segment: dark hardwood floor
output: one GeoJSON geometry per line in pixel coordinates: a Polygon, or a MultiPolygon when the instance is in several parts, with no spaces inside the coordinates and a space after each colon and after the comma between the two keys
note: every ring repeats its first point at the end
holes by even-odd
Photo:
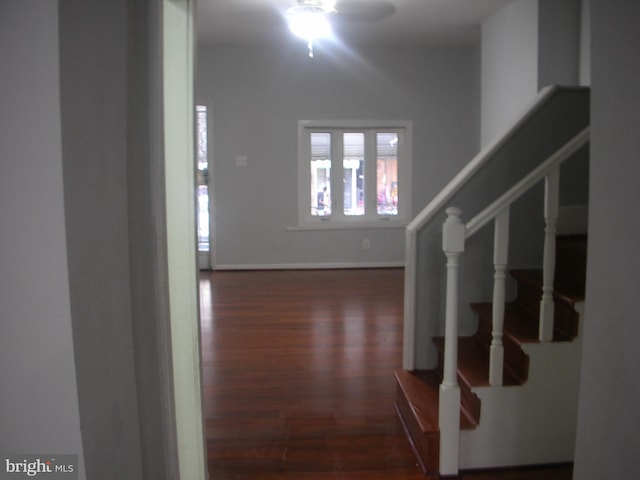
{"type": "MultiPolygon", "coordinates": [[[[251,479],[407,479],[424,479],[393,409],[395,390],[393,370],[401,366],[403,273],[402,269],[373,269],[369,270],[349,270],[202,272],[200,279],[200,295],[202,326],[203,392],[209,472],[212,480],[251,479]]],[[[542,479],[567,480],[571,478],[571,466],[535,469],[464,473],[464,479],[542,479]]]]}

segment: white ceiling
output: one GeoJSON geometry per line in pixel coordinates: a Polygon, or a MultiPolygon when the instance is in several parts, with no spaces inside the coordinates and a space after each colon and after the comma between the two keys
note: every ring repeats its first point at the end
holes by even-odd
{"type": "MultiPolygon", "coordinates": [[[[513,0],[337,0],[338,13],[332,17],[335,34],[344,41],[356,43],[397,44],[416,44],[445,46],[467,46],[479,41],[480,23],[513,0]],[[351,18],[347,14],[348,6],[358,13],[351,18]],[[380,21],[372,17],[391,13],[380,21]]],[[[282,16],[289,6],[296,5],[296,0],[197,0],[196,26],[199,45],[216,44],[251,45],[276,41],[289,33],[282,16]]]]}

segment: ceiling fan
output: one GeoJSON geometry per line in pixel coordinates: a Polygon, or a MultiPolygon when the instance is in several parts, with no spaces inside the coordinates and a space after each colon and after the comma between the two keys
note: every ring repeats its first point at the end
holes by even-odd
{"type": "Polygon", "coordinates": [[[335,8],[338,14],[337,19],[342,22],[358,22],[363,23],[367,22],[372,23],[381,21],[393,15],[396,11],[396,6],[392,0],[337,0],[335,8]]]}
{"type": "Polygon", "coordinates": [[[339,26],[346,26],[349,22],[368,23],[378,22],[387,18],[395,13],[396,8],[391,0],[296,0],[294,5],[287,9],[286,14],[290,29],[293,34],[307,41],[310,57],[313,57],[313,42],[318,39],[325,38],[331,35],[332,31],[330,19],[335,21],[339,26]]]}

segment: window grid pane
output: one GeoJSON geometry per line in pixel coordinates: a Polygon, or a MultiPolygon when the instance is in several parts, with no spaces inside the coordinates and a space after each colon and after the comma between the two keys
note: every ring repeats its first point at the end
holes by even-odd
{"type": "Polygon", "coordinates": [[[310,140],[310,156],[311,184],[310,188],[311,200],[311,216],[327,216],[331,214],[331,133],[311,133],[310,140]]]}
{"type": "Polygon", "coordinates": [[[381,132],[376,134],[377,170],[377,215],[392,216],[398,215],[398,163],[397,159],[398,141],[398,134],[390,132],[381,132]]]}
{"type": "Polygon", "coordinates": [[[365,214],[364,201],[364,173],[365,151],[365,137],[364,133],[343,133],[343,189],[343,213],[347,216],[361,216],[365,214]]]}

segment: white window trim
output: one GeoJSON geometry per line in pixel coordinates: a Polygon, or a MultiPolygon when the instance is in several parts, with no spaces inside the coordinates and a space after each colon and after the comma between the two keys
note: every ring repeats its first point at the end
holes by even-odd
{"type": "MultiPolygon", "coordinates": [[[[406,226],[411,219],[412,139],[412,122],[408,120],[299,120],[298,125],[298,227],[289,230],[338,229],[383,228],[401,228],[406,226]],[[401,149],[398,153],[398,214],[391,216],[379,216],[375,214],[364,217],[352,216],[330,216],[324,217],[311,215],[311,200],[309,192],[309,180],[311,176],[311,168],[309,159],[310,143],[310,131],[317,131],[325,129],[329,131],[342,130],[374,129],[382,131],[386,129],[402,131],[401,149]]],[[[342,146],[332,146],[332,158],[339,158],[342,146]]],[[[332,183],[338,181],[336,175],[332,175],[332,183]]]]}

